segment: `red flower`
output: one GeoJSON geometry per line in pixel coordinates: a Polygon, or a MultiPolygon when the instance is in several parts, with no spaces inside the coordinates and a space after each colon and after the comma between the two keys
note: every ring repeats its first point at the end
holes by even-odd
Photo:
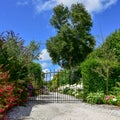
{"type": "Polygon", "coordinates": [[[0,111],[0,113],[3,113],[5,110],[5,108],[1,108],[0,111]]]}
{"type": "Polygon", "coordinates": [[[0,89],[0,93],[2,93],[4,91],[0,89]]]}

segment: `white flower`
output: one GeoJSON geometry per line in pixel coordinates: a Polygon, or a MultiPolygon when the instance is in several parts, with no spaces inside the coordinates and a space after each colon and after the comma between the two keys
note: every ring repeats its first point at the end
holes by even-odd
{"type": "Polygon", "coordinates": [[[78,84],[77,87],[77,89],[83,89],[83,85],[82,84],[78,84]]]}
{"type": "Polygon", "coordinates": [[[113,98],[113,101],[117,101],[117,99],[115,98],[113,98]]]}
{"type": "Polygon", "coordinates": [[[78,84],[77,87],[80,88],[81,86],[82,85],[78,84]]]}
{"type": "Polygon", "coordinates": [[[67,84],[66,87],[69,87],[71,85],[67,84]]]}

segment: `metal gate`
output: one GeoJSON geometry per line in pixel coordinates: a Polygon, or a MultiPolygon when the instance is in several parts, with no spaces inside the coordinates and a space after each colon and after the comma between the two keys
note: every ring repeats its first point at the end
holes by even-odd
{"type": "MultiPolygon", "coordinates": [[[[30,97],[30,101],[32,101],[40,103],[60,103],[75,102],[79,102],[82,100],[75,97],[79,92],[80,91],[82,90],[82,86],[79,84],[72,84],[74,83],[73,80],[73,76],[70,71],[64,71],[60,70],[62,71],[52,71],[46,72],[41,75],[40,83],[41,83],[39,87],[37,86],[38,82],[35,82],[33,88],[35,94],[34,95],[30,97]]],[[[75,76],[74,78],[76,78],[75,76]]]]}

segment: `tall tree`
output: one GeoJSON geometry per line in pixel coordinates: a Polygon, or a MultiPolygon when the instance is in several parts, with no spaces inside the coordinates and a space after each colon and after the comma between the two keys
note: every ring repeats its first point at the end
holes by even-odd
{"type": "Polygon", "coordinates": [[[56,36],[52,37],[48,40],[47,41],[47,49],[52,59],[52,62],[56,64],[56,63],[60,65],[61,67],[66,68],[73,68],[84,60],[89,53],[93,50],[95,43],[94,37],[91,35],[90,31],[92,26],[92,22],[90,14],[88,13],[82,4],[74,4],[72,5],[70,10],[65,6],[63,4],[59,4],[61,5],[56,6],[53,11],[54,13],[50,21],[51,23],[57,31],[57,32],[56,36]]]}

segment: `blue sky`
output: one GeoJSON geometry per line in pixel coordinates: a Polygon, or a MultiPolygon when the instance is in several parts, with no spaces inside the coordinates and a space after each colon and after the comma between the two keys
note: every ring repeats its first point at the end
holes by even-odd
{"type": "Polygon", "coordinates": [[[102,35],[104,39],[111,33],[116,30],[120,28],[120,13],[119,15],[120,9],[120,0],[1,0],[0,7],[0,32],[2,32],[8,30],[13,30],[15,33],[19,33],[21,37],[25,40],[25,44],[29,44],[31,40],[41,41],[43,43],[41,46],[41,50],[43,54],[41,56],[42,60],[40,60],[41,65],[42,65],[44,70],[46,70],[52,66],[49,56],[45,48],[45,44],[46,40],[55,35],[55,31],[53,27],[50,25],[49,21],[52,15],[52,8],[61,3],[62,3],[70,8],[70,4],[80,2],[78,3],[83,3],[88,11],[91,15],[93,20],[93,25],[91,33],[94,35],[97,41],[97,44],[101,43],[102,39],[102,35]]]}

